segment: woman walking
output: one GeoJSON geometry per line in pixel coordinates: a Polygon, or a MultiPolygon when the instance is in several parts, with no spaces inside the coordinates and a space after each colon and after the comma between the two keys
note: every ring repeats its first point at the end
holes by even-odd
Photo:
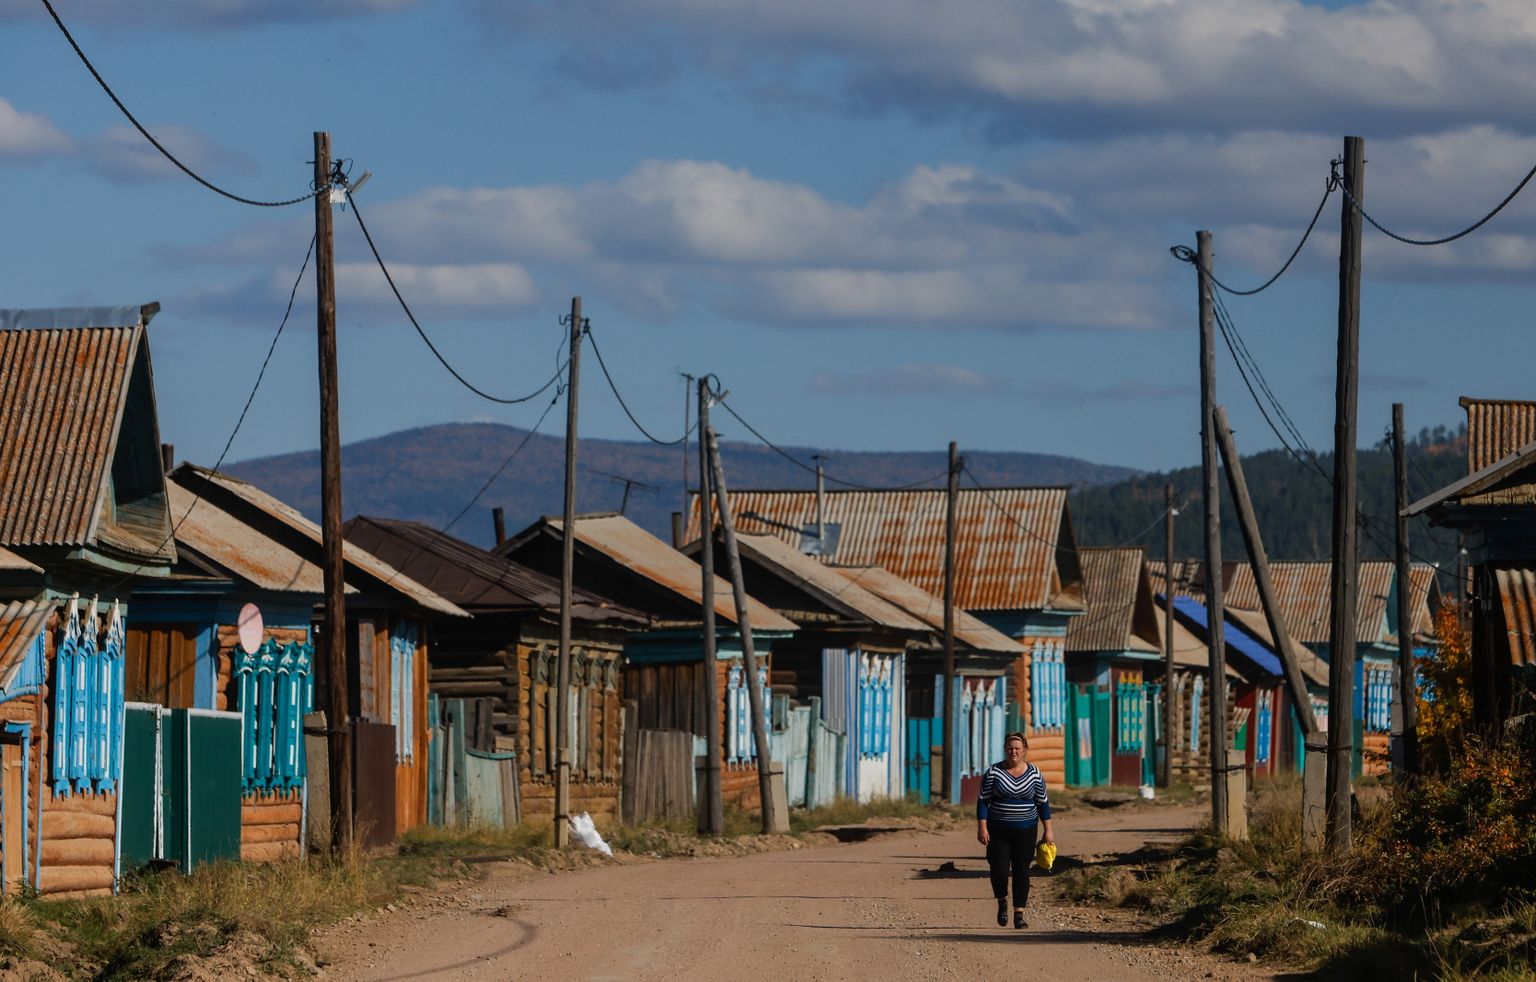
{"type": "Polygon", "coordinates": [[[1043,777],[1038,769],[1027,761],[1028,742],[1022,733],[1014,732],[1005,737],[1005,758],[988,769],[982,779],[978,800],[978,841],[986,847],[994,896],[997,900],[997,925],[1007,926],[1008,888],[1011,874],[1013,891],[1013,924],[1015,928],[1026,928],[1024,914],[1029,892],[1028,869],[1035,851],[1038,833],[1043,829],[1043,842],[1054,842],[1050,807],[1043,777]]]}

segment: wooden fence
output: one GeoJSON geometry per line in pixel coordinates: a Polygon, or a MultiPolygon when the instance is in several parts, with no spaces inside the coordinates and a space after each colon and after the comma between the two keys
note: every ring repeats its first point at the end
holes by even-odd
{"type": "Polygon", "coordinates": [[[623,818],[628,825],[656,820],[689,819],[695,816],[695,767],[693,734],[687,731],[634,729],[627,735],[624,759],[623,818]]]}
{"type": "Polygon", "coordinates": [[[493,699],[441,699],[434,693],[429,696],[428,717],[433,736],[429,745],[428,816],[431,824],[443,826],[463,825],[508,828],[521,821],[521,800],[517,754],[495,749],[491,723],[495,708],[493,699]]]}

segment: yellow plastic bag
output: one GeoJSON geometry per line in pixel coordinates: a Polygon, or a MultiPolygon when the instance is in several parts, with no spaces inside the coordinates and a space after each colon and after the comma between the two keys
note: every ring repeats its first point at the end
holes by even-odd
{"type": "Polygon", "coordinates": [[[1041,841],[1037,846],[1035,854],[1035,862],[1037,866],[1050,872],[1057,856],[1057,848],[1054,842],[1041,841]]]}

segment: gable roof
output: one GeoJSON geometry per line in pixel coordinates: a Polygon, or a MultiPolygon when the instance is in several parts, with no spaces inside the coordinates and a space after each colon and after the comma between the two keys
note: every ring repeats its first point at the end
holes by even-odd
{"type": "MultiPolygon", "coordinates": [[[[964,488],[957,495],[955,569],[956,605],[967,610],[1045,610],[1078,611],[1083,609],[1081,576],[1069,517],[1066,487],[964,488]]],[[[823,497],[824,521],[841,525],[836,551],[822,560],[842,565],[877,565],[933,594],[942,594],[946,519],[945,489],[895,491],[827,491],[823,497]]],[[[731,506],[739,524],[750,529],[756,515],[772,521],[764,531],[798,548],[799,528],[816,520],[817,496],[814,491],[741,491],[730,492],[731,506]]],[[[691,496],[688,539],[700,537],[697,493],[691,496]]]]}
{"type": "MultiPolygon", "coordinates": [[[[131,310],[131,320],[85,327],[34,327],[34,323],[54,323],[61,311],[0,311],[0,544],[13,547],[56,546],[106,546],[125,555],[163,565],[174,560],[159,462],[159,440],[145,323],[159,306],[131,310]],[[142,507],[130,506],[114,521],[113,471],[133,466],[132,476],[144,482],[142,507]]],[[[78,312],[106,318],[128,316],[128,312],[93,309],[78,312]]]]}
{"type": "Polygon", "coordinates": [[[1516,448],[1507,455],[1409,505],[1402,514],[1412,517],[1435,509],[1449,501],[1470,505],[1526,504],[1536,503],[1536,474],[1526,474],[1536,463],[1536,439],[1516,448]]]}
{"type": "MultiPolygon", "coordinates": [[[[1269,567],[1278,606],[1294,641],[1304,644],[1328,644],[1330,635],[1332,562],[1328,561],[1272,562],[1269,567]]],[[[1397,642],[1388,617],[1395,574],[1394,564],[1383,559],[1359,562],[1357,614],[1357,643],[1390,644],[1397,642]]],[[[1431,626],[1428,598],[1434,582],[1434,570],[1425,564],[1413,564],[1410,570],[1412,624],[1409,629],[1415,633],[1427,633],[1431,626]]],[[[1233,569],[1223,600],[1230,606],[1255,612],[1263,609],[1252,567],[1244,562],[1233,569]]]]}
{"type": "MultiPolygon", "coordinates": [[[[942,632],[944,620],[944,604],[941,598],[879,566],[834,566],[829,567],[844,577],[904,610],[932,628],[942,632]]],[[[954,612],[954,629],[956,642],[978,651],[1011,655],[1022,655],[1027,650],[1021,644],[957,606],[954,612]]]]}
{"type": "MultiPolygon", "coordinates": [[[[561,597],[560,581],[507,558],[476,547],[450,535],[416,522],[358,515],[343,526],[347,540],[398,569],[441,596],[473,612],[534,612],[558,615],[561,597]]],[[[646,625],[648,618],[644,614],[580,588],[572,588],[572,618],[592,622],[646,625]]]]}
{"type": "MultiPolygon", "coordinates": [[[[703,598],[701,566],[622,515],[604,513],[575,516],[575,537],[577,546],[629,577],[640,580],[686,606],[702,611],[703,598]]],[[[563,518],[547,516],[496,547],[497,555],[514,556],[519,549],[541,536],[557,542],[563,537],[563,518]]],[[[747,599],[749,621],[754,629],[794,632],[796,625],[750,595],[747,599]]],[[[714,584],[714,608],[716,616],[734,625],[737,618],[731,584],[717,575],[714,584]]]]}
{"type": "MultiPolygon", "coordinates": [[[[230,512],[245,523],[258,516],[273,521],[277,527],[293,533],[290,543],[303,543],[299,548],[318,550],[322,543],[321,529],[295,509],[251,484],[227,475],[184,463],[171,472],[171,480],[199,497],[212,499],[217,506],[230,512]]],[[[469,617],[468,613],[362,549],[342,540],[343,563],[377,581],[384,588],[405,597],[408,601],[429,612],[448,616],[469,617]]]]}
{"type": "MultiPolygon", "coordinates": [[[[261,590],[303,594],[319,598],[324,595],[323,572],[319,565],[221,507],[219,503],[198,496],[173,480],[168,486],[176,538],[183,559],[192,560],[219,573],[240,579],[261,590]]],[[[346,593],[357,594],[357,586],[346,584],[346,593]]]]}
{"type": "Polygon", "coordinates": [[[1086,613],[1069,621],[1067,629],[1065,650],[1082,652],[1117,651],[1158,652],[1160,635],[1152,605],[1152,597],[1143,548],[1083,548],[1079,553],[1083,576],[1086,613]]]}
{"type": "MultiPolygon", "coordinates": [[[[903,609],[795,548],[769,534],[737,534],[737,543],[743,558],[767,569],[846,618],[897,631],[929,634],[930,626],[903,609]]],[[[703,543],[699,540],[683,551],[695,556],[703,543]]]]}

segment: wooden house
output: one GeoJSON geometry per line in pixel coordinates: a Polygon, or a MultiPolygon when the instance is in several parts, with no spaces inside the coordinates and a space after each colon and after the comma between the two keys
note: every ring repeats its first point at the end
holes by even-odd
{"type": "MultiPolygon", "coordinates": [[[[1083,612],[1082,577],[1072,530],[1065,487],[965,488],[958,493],[955,573],[956,605],[1021,643],[1026,651],[989,695],[1030,739],[1031,752],[1051,788],[1064,786],[1066,729],[1065,637],[1068,622],[1083,612]]],[[[940,489],[904,491],[732,491],[731,506],[743,529],[767,531],[795,547],[820,516],[829,536],[821,560],[842,565],[878,565],[934,596],[943,595],[946,491],[940,489]]],[[[985,756],[1001,759],[1002,732],[985,756]]],[[[689,526],[697,536],[698,508],[695,497],[689,526]]]]}
{"type": "Polygon", "coordinates": [[[1155,604],[1142,548],[1084,548],[1078,553],[1083,575],[1084,614],[1069,622],[1066,637],[1066,670],[1068,689],[1068,728],[1066,752],[1066,781],[1075,786],[1150,784],[1156,761],[1158,698],[1162,685],[1161,612],[1155,604]]]}
{"type": "MultiPolygon", "coordinates": [[[[560,580],[415,522],[359,516],[346,523],[346,538],[472,614],[472,619],[440,622],[430,656],[431,690],[443,698],[490,699],[497,745],[516,753],[523,819],[549,819],[554,811],[556,666],[559,648],[560,580]]],[[[621,748],[621,656],[628,633],[649,627],[648,616],[578,587],[572,597],[571,742],[570,808],[604,818],[618,818],[621,748]]]]}
{"type": "Polygon", "coordinates": [[[118,831],[123,771],[123,654],[132,583],[166,575],[176,557],[159,454],[159,435],[146,324],[159,308],[154,304],[138,307],[0,311],[0,878],[7,893],[27,887],[51,898],[112,893],[119,875],[118,831]]]}
{"type": "MultiPolygon", "coordinates": [[[[932,628],[901,608],[773,536],[741,533],[737,538],[746,591],[797,625],[796,634],[775,644],[771,683],[774,695],[787,697],[790,707],[815,707],[814,717],[803,725],[820,724],[841,747],[833,793],[864,800],[905,796],[906,667],[909,648],[931,645],[932,628]]],[[[791,804],[800,803],[795,778],[803,776],[794,760],[786,761],[791,804]]],[[[715,567],[727,568],[724,546],[716,539],[715,567]]],[[[700,539],[682,551],[696,558],[703,547],[700,539]]]]}
{"type": "MultiPolygon", "coordinates": [[[[243,713],[246,740],[257,761],[271,760],[272,748],[260,746],[268,711],[266,678],[297,677],[285,668],[297,659],[307,663],[311,681],[306,701],[319,712],[328,706],[329,667],[324,651],[314,649],[310,625],[318,618],[314,603],[323,587],[318,569],[323,561],[320,528],[295,509],[246,482],[185,463],[170,474],[188,515],[178,538],[186,543],[190,564],[236,585],[222,600],[190,582],[157,592],[155,609],[165,630],[145,634],[146,677],[152,689],[159,684],[161,645],[182,663],[192,658],[206,677],[204,701],[243,713]],[[239,613],[248,602],[262,610],[264,627],[256,654],[245,653],[238,643],[239,613]],[[193,595],[203,590],[201,607],[167,594],[193,595]]],[[[427,820],[428,663],[432,625],[469,617],[462,609],[360,547],[343,542],[348,683],[353,735],[355,821],[364,844],[382,844],[427,820]]],[[[263,801],[289,801],[258,779],[247,791],[263,801]]],[[[302,790],[291,775],[276,771],[269,776],[291,792],[302,790]]],[[[324,822],[330,804],[309,802],[310,814],[324,822]]],[[[295,742],[300,738],[289,713],[281,725],[295,742]]]]}
{"type": "MultiPolygon", "coordinates": [[[[1356,650],[1353,654],[1354,677],[1354,773],[1380,773],[1387,769],[1397,690],[1398,629],[1396,621],[1396,571],[1391,561],[1364,561],[1359,564],[1356,650]]],[[[1307,648],[1326,662],[1332,657],[1329,649],[1331,608],[1331,562],[1271,562],[1270,569],[1278,606],[1294,642],[1307,648]]],[[[1431,606],[1439,600],[1433,569],[1425,564],[1413,564],[1409,577],[1411,624],[1406,627],[1416,639],[1427,639],[1432,629],[1431,606]]],[[[1235,568],[1226,589],[1225,602],[1229,609],[1257,614],[1262,607],[1251,567],[1243,563],[1235,568]]],[[[1251,615],[1247,620],[1251,632],[1257,632],[1263,618],[1251,615]]]]}
{"type": "MultiPolygon", "coordinates": [[[[624,644],[621,683],[624,701],[634,703],[637,729],[690,731],[695,737],[695,756],[702,756],[707,741],[706,700],[715,699],[722,724],[722,797],[750,808],[759,807],[758,765],[747,706],[747,686],[731,586],[717,576],[714,583],[714,605],[717,627],[717,677],[704,678],[702,636],[702,569],[694,562],[619,514],[592,514],[576,518],[574,583],[587,591],[646,614],[648,629],[627,634],[624,644]]],[[[496,547],[496,553],[551,576],[559,576],[562,561],[563,521],[546,517],[496,547]]],[[[747,604],[762,684],[767,685],[774,644],[794,633],[795,624],[750,596],[747,604]]]]}
{"type": "Polygon", "coordinates": [[[1478,728],[1489,733],[1514,716],[1536,711],[1536,402],[1463,398],[1459,401],[1468,413],[1468,475],[1414,503],[1405,512],[1410,516],[1426,516],[1432,524],[1461,532],[1467,553],[1467,591],[1471,638],[1473,713],[1478,728]]]}

